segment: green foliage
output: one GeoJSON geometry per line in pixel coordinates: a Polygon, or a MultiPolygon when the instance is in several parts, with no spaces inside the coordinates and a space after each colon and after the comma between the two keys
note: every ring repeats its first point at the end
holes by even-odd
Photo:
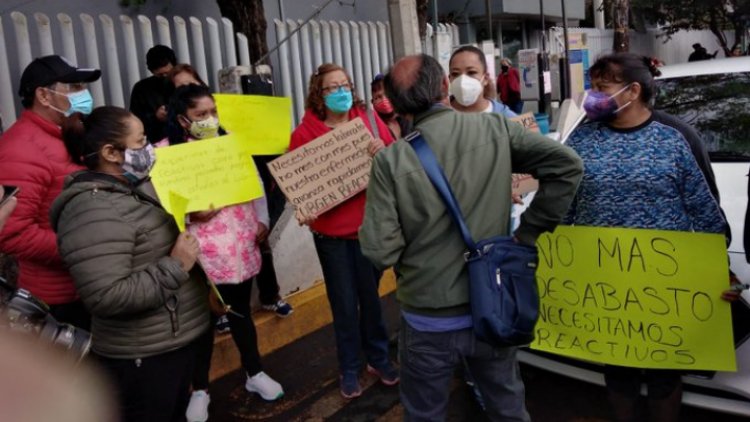
{"type": "Polygon", "coordinates": [[[665,35],[669,36],[681,30],[722,30],[743,28],[745,24],[744,20],[750,13],[750,0],[631,0],[631,6],[633,10],[638,12],[663,28],[665,35]]]}

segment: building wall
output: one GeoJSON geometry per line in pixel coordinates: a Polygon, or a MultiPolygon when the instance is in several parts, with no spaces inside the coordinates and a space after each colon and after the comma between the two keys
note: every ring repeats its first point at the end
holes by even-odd
{"type": "MultiPolygon", "coordinates": [[[[451,0],[439,0],[438,7],[438,16],[444,16],[452,12],[469,18],[486,16],[486,2],[483,0],[469,0],[468,2],[451,0]]],[[[493,16],[497,18],[507,14],[517,14],[538,16],[540,12],[538,0],[492,0],[490,3],[493,16]]],[[[566,4],[566,12],[569,19],[585,19],[585,0],[565,0],[566,4]]],[[[549,17],[562,17],[561,0],[544,0],[545,15],[549,17]]]]}

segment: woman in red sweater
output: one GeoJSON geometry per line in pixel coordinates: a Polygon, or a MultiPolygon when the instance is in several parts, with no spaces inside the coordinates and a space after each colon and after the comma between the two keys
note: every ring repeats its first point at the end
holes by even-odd
{"type": "MultiPolygon", "coordinates": [[[[357,233],[363,219],[365,200],[365,190],[345,202],[313,219],[305,218],[299,222],[309,225],[313,235],[317,253],[320,260],[332,312],[340,371],[340,387],[343,398],[360,397],[362,390],[358,380],[362,365],[360,355],[362,348],[366,357],[368,372],[379,377],[385,385],[394,385],[398,383],[398,374],[388,356],[388,338],[383,320],[378,291],[378,284],[381,273],[362,255],[357,233]]],[[[371,132],[380,134],[380,138],[370,148],[371,152],[394,141],[388,129],[375,113],[370,114],[378,130],[373,132],[368,114],[362,102],[353,91],[351,79],[341,67],[334,64],[322,64],[310,79],[305,115],[302,122],[291,135],[290,150],[297,148],[360,116],[371,132]]]]}

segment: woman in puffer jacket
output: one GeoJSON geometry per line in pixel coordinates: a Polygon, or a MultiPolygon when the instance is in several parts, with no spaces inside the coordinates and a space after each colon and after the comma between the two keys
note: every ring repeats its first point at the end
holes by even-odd
{"type": "Polygon", "coordinates": [[[79,295],[92,316],[93,352],[116,386],[123,421],[183,421],[188,400],[196,340],[208,329],[209,321],[205,275],[195,264],[199,249],[198,241],[188,233],[180,234],[174,221],[153,196],[146,193],[148,174],[155,160],[153,148],[145,139],[143,125],[132,113],[117,107],[99,107],[88,116],[74,114],[63,124],[63,138],[73,160],[86,166],[87,170],[72,174],[51,209],[52,226],[57,233],[60,253],[72,276],[79,295]]]}

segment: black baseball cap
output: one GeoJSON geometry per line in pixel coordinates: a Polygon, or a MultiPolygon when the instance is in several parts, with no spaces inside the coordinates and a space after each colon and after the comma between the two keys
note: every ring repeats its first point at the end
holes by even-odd
{"type": "Polygon", "coordinates": [[[47,86],[57,82],[66,83],[87,83],[97,81],[101,76],[101,71],[98,69],[77,68],[64,58],[58,55],[50,55],[34,59],[24,70],[21,79],[19,90],[19,95],[22,97],[31,94],[39,87],[47,86]]]}

